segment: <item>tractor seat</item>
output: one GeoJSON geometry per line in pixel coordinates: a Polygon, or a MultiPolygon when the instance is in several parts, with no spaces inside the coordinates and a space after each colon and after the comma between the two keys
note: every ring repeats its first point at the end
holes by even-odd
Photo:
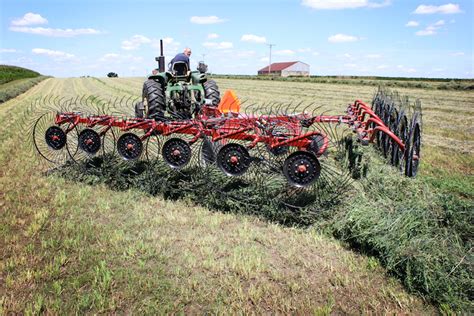
{"type": "Polygon", "coordinates": [[[190,73],[186,62],[179,61],[172,64],[171,71],[173,75],[174,76],[179,80],[187,80],[189,76],[190,73]]]}

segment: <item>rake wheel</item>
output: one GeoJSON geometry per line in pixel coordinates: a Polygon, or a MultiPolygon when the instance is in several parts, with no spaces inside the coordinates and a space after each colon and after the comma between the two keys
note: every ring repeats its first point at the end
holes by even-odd
{"type": "Polygon", "coordinates": [[[79,135],[78,141],[79,143],[79,148],[89,155],[94,155],[98,152],[101,147],[101,139],[99,134],[95,131],[89,128],[85,128],[79,135]]]}
{"type": "Polygon", "coordinates": [[[409,177],[414,177],[417,173],[420,159],[421,143],[421,128],[420,117],[419,113],[415,113],[412,119],[412,121],[408,141],[406,144],[405,153],[406,160],[405,163],[405,175],[409,177]]]}
{"type": "MultiPolygon", "coordinates": [[[[407,118],[404,114],[403,109],[398,115],[396,129],[392,130],[399,138],[404,144],[406,143],[408,131],[408,123],[407,118]]],[[[403,152],[395,141],[392,140],[392,144],[391,157],[390,163],[394,166],[399,167],[400,161],[403,157],[403,152]]]]}
{"type": "Polygon", "coordinates": [[[319,162],[315,155],[309,152],[303,151],[296,151],[288,157],[285,161],[283,165],[283,172],[289,183],[294,186],[299,187],[305,187],[310,185],[318,179],[321,171],[321,167],[319,162]]]}
{"type": "MultiPolygon", "coordinates": [[[[389,115],[387,119],[387,126],[390,130],[396,134],[396,132],[398,128],[398,113],[397,109],[393,106],[390,111],[389,115]]],[[[389,158],[390,162],[392,161],[393,152],[395,148],[394,146],[398,146],[397,145],[392,139],[390,136],[386,135],[385,138],[384,146],[383,150],[384,156],[385,158],[389,158]]]]}
{"type": "Polygon", "coordinates": [[[218,152],[216,161],[218,166],[226,175],[231,176],[239,176],[244,174],[248,169],[250,165],[251,161],[250,155],[247,149],[243,146],[239,144],[234,143],[230,143],[222,147],[218,152]]]}
{"type": "Polygon", "coordinates": [[[164,143],[162,150],[162,155],[164,159],[171,168],[178,169],[182,168],[188,164],[191,158],[191,147],[187,142],[182,139],[178,138],[171,138],[164,143]]]}
{"type": "Polygon", "coordinates": [[[140,138],[136,135],[132,133],[125,133],[118,138],[117,145],[117,150],[119,154],[123,159],[128,161],[130,160],[134,160],[138,159],[141,155],[143,150],[143,144],[140,138]]]}
{"type": "Polygon", "coordinates": [[[66,123],[60,126],[56,125],[49,125],[54,121],[55,113],[43,113],[34,123],[32,131],[32,137],[33,145],[39,155],[43,157],[47,161],[54,164],[62,164],[66,161],[71,158],[71,151],[77,150],[75,142],[76,137],[68,137],[67,133],[73,133],[73,136],[77,135],[77,131],[76,127],[72,127],[69,131],[67,130],[71,127],[71,123],[66,123]]]}
{"type": "Polygon", "coordinates": [[[67,136],[66,134],[60,127],[56,126],[51,126],[46,130],[45,135],[45,141],[48,146],[52,149],[55,150],[59,150],[63,148],[66,144],[67,140],[67,136]]]}

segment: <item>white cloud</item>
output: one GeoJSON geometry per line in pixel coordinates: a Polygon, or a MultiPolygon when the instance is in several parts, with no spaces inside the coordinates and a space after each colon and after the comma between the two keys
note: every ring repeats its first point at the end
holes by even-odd
{"type": "Polygon", "coordinates": [[[296,52],[303,53],[307,53],[311,52],[311,48],[301,48],[296,50],[298,51],[296,52]]]}
{"type": "Polygon", "coordinates": [[[255,51],[251,50],[248,50],[244,51],[238,51],[235,55],[236,57],[243,58],[248,58],[253,56],[257,53],[255,51]]]}
{"type": "Polygon", "coordinates": [[[233,43],[231,42],[222,42],[218,43],[212,42],[204,42],[202,45],[207,48],[218,49],[228,49],[233,48],[233,43]]]}
{"type": "Polygon", "coordinates": [[[312,55],[314,56],[318,56],[321,54],[318,52],[313,52],[312,55]]]}
{"type": "Polygon", "coordinates": [[[143,57],[129,54],[125,55],[121,55],[116,53],[108,53],[104,55],[98,60],[101,62],[120,64],[127,63],[127,64],[134,63],[142,62],[143,61],[143,57]]]}
{"type": "Polygon", "coordinates": [[[403,72],[408,73],[414,73],[418,71],[414,68],[405,67],[404,65],[397,65],[397,69],[398,69],[403,72]]]}
{"type": "Polygon", "coordinates": [[[0,48],[0,53],[16,53],[17,51],[16,49],[12,49],[0,48]]]}
{"type": "Polygon", "coordinates": [[[60,51],[57,51],[48,49],[38,48],[34,48],[33,50],[32,48],[32,53],[39,55],[44,55],[50,57],[57,60],[66,59],[70,59],[75,57],[75,55],[60,51]]]}
{"type": "Polygon", "coordinates": [[[258,60],[262,62],[267,62],[268,63],[269,61],[269,57],[263,57],[258,60]]]}
{"type": "Polygon", "coordinates": [[[355,42],[360,40],[360,38],[355,36],[343,34],[338,33],[340,34],[333,35],[328,38],[328,41],[332,43],[340,43],[351,42],[355,42]]]}
{"type": "MultiPolygon", "coordinates": [[[[167,54],[175,54],[179,51],[180,42],[176,42],[172,37],[164,37],[163,40],[164,52],[167,54]]],[[[159,53],[160,45],[160,41],[157,39],[152,39],[151,42],[151,46],[157,50],[157,53],[159,53]]]]}
{"type": "Polygon", "coordinates": [[[12,31],[32,34],[39,35],[54,37],[72,37],[80,35],[91,35],[100,34],[101,32],[92,28],[68,29],[42,28],[44,27],[31,27],[11,26],[9,29],[12,31]]]}
{"type": "Polygon", "coordinates": [[[379,59],[383,57],[379,54],[368,54],[367,53],[366,58],[373,59],[379,59]]]}
{"type": "Polygon", "coordinates": [[[7,60],[0,60],[0,64],[4,64],[22,66],[20,67],[34,66],[38,66],[38,64],[34,62],[33,61],[31,58],[27,57],[19,57],[19,58],[7,60]]]}
{"type": "Polygon", "coordinates": [[[128,40],[124,40],[122,43],[122,49],[127,50],[135,50],[139,48],[142,44],[147,44],[151,43],[151,40],[148,38],[142,35],[134,35],[128,40]]]}
{"type": "Polygon", "coordinates": [[[349,58],[352,58],[352,55],[348,53],[345,53],[343,56],[343,57],[351,59],[349,58]]]}
{"type": "Polygon", "coordinates": [[[190,22],[196,24],[213,24],[225,22],[227,20],[218,17],[216,16],[193,16],[190,18],[190,22]]]}
{"type": "Polygon", "coordinates": [[[16,19],[11,22],[11,25],[16,26],[26,26],[30,25],[47,24],[48,20],[44,18],[39,14],[37,14],[29,12],[25,14],[22,18],[16,19]]]}
{"type": "Polygon", "coordinates": [[[415,21],[410,21],[404,26],[409,27],[415,27],[419,26],[419,22],[415,21]]]}
{"type": "Polygon", "coordinates": [[[448,3],[448,4],[438,6],[430,5],[419,5],[413,13],[416,14],[433,14],[437,13],[442,14],[454,14],[463,12],[460,9],[459,5],[457,4],[448,3]]]}
{"type": "Polygon", "coordinates": [[[252,34],[245,34],[241,36],[241,41],[247,42],[260,43],[266,43],[266,39],[265,37],[252,34]]]}
{"type": "Polygon", "coordinates": [[[108,61],[108,62],[117,60],[120,56],[119,54],[113,53],[107,53],[109,54],[105,54],[101,59],[100,57],[100,61],[108,61]]]}
{"type": "Polygon", "coordinates": [[[9,30],[14,32],[18,32],[44,36],[57,37],[72,37],[80,35],[85,35],[100,34],[101,32],[95,29],[91,28],[83,28],[73,29],[69,28],[65,29],[57,28],[31,27],[31,25],[43,24],[47,24],[48,20],[42,17],[41,15],[29,12],[25,14],[22,18],[14,20],[11,23],[9,30]]]}
{"type": "Polygon", "coordinates": [[[464,52],[455,52],[450,55],[456,57],[463,56],[466,54],[464,52]]]}
{"type": "Polygon", "coordinates": [[[417,31],[415,34],[418,36],[427,36],[436,35],[438,30],[444,25],[445,25],[445,21],[444,20],[440,20],[435,23],[428,26],[423,30],[417,31]]]}
{"type": "Polygon", "coordinates": [[[375,68],[382,70],[385,69],[387,69],[390,67],[388,65],[380,65],[375,68]]]}
{"type": "Polygon", "coordinates": [[[378,8],[390,5],[392,1],[388,0],[381,2],[374,3],[367,0],[330,0],[332,1],[324,0],[303,0],[301,4],[308,7],[315,9],[322,10],[329,10],[350,9],[361,8],[363,7],[378,8]]]}
{"type": "Polygon", "coordinates": [[[431,27],[427,27],[426,29],[418,31],[415,34],[418,36],[429,36],[437,34],[436,31],[436,29],[431,27]]]}
{"type": "Polygon", "coordinates": [[[287,49],[283,50],[279,50],[274,52],[275,55],[284,56],[290,56],[295,54],[295,51],[287,49]]]}
{"type": "Polygon", "coordinates": [[[219,35],[215,33],[211,33],[207,35],[207,38],[210,39],[215,39],[219,37],[219,35]]]}
{"type": "Polygon", "coordinates": [[[335,0],[331,1],[321,0],[303,0],[302,5],[310,7],[314,9],[318,9],[322,10],[327,9],[338,9],[357,8],[364,7],[368,5],[368,0],[335,0]]]}
{"type": "Polygon", "coordinates": [[[369,2],[367,6],[370,8],[380,8],[385,7],[391,5],[391,0],[385,0],[382,2],[377,3],[371,2],[369,2]]]}

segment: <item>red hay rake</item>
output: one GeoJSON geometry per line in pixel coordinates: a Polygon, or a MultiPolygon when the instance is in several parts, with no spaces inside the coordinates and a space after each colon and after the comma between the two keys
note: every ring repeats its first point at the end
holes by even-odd
{"type": "MultiPolygon", "coordinates": [[[[240,112],[240,102],[231,91],[226,94],[217,108],[205,104],[194,117],[186,120],[129,118],[123,116],[104,114],[86,115],[83,111],[65,110],[44,113],[34,124],[32,131],[34,147],[39,154],[48,161],[55,164],[63,164],[66,160],[81,161],[93,158],[119,156],[121,161],[153,160],[160,159],[173,170],[181,171],[192,166],[211,168],[231,177],[241,177],[248,173],[277,175],[285,180],[288,187],[307,188],[317,185],[318,179],[326,177],[342,177],[327,162],[332,147],[339,147],[340,135],[336,126],[346,126],[353,131],[362,145],[375,143],[386,159],[408,177],[416,176],[420,159],[421,139],[421,108],[418,101],[413,110],[408,107],[408,100],[401,100],[397,94],[388,94],[380,88],[370,106],[359,99],[349,105],[344,115],[314,115],[304,112],[293,114],[288,108],[272,106],[269,114],[249,114],[240,112]]],[[[73,108],[79,103],[77,99],[66,102],[73,108]]],[[[86,103],[98,105],[99,101],[88,99],[86,103]]],[[[65,102],[57,101],[63,107],[65,102]]],[[[326,185],[335,181],[325,181],[326,185]]]]}

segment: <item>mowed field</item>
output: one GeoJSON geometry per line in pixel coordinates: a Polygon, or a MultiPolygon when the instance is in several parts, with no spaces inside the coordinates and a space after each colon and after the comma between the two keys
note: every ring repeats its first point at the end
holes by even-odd
{"type": "MultiPolygon", "coordinates": [[[[0,208],[3,214],[0,222],[1,246],[0,302],[3,312],[108,313],[149,312],[267,312],[327,314],[332,313],[434,313],[435,309],[418,297],[408,294],[396,280],[389,277],[376,259],[348,250],[337,241],[312,229],[285,227],[256,217],[215,212],[185,201],[167,201],[158,196],[150,196],[138,190],[115,191],[104,185],[85,185],[54,176],[45,176],[47,169],[32,152],[23,122],[31,120],[24,111],[35,99],[50,95],[65,97],[92,95],[111,100],[125,96],[140,96],[143,78],[79,78],[57,79],[47,79],[20,96],[0,105],[0,208]]],[[[468,200],[473,199],[474,141],[474,92],[399,89],[400,93],[421,100],[423,107],[423,138],[422,159],[419,176],[440,191],[468,200]]],[[[233,89],[248,104],[291,103],[296,104],[302,101],[325,113],[342,114],[347,104],[357,98],[369,103],[376,90],[372,87],[346,85],[218,79],[220,90],[233,89]]]]}

